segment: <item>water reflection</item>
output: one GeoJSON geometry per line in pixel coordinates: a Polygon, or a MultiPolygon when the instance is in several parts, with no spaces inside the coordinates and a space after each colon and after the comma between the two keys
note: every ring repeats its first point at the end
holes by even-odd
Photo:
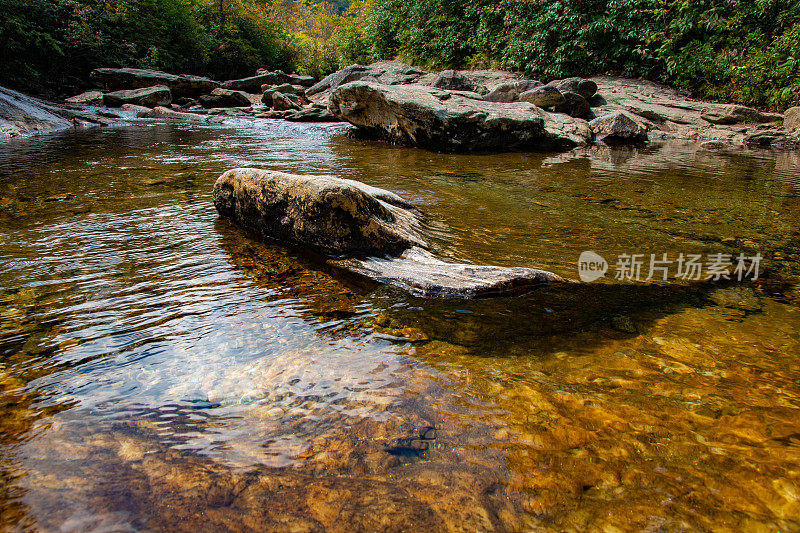
{"type": "Polygon", "coordinates": [[[232,120],[220,126],[146,125],[13,141],[0,150],[0,522],[41,529],[298,530],[421,529],[444,530],[693,529],[798,529],[800,481],[796,475],[800,369],[797,364],[800,257],[796,166],[791,155],[761,151],[711,152],[693,144],[661,144],[629,149],[596,148],[564,154],[447,155],[346,139],[341,126],[232,120]],[[461,261],[546,268],[573,279],[580,251],[658,253],[763,252],[767,271],[757,283],[567,284],[518,298],[467,302],[426,300],[330,269],[318,257],[255,241],[216,214],[209,198],[214,178],[235,165],[301,172],[330,173],[396,191],[421,207],[437,254],[461,261]]]}

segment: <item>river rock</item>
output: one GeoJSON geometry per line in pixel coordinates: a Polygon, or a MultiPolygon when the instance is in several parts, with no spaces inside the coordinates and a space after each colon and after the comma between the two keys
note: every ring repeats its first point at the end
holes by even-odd
{"type": "Polygon", "coordinates": [[[327,255],[329,265],[401,287],[421,296],[432,297],[471,298],[521,293],[540,285],[563,281],[559,276],[542,270],[447,263],[436,258],[429,250],[421,231],[422,226],[419,212],[396,194],[355,181],[326,176],[304,176],[260,169],[235,169],[222,174],[215,184],[212,198],[218,212],[264,239],[310,249],[327,255]]]}
{"type": "Polygon", "coordinates": [[[484,96],[484,100],[494,102],[499,102],[508,103],[520,100],[520,95],[535,88],[543,85],[541,81],[526,79],[504,82],[498,85],[492,90],[484,96]]]}
{"type": "Polygon", "coordinates": [[[350,82],[362,80],[387,85],[403,85],[417,82],[425,73],[415,68],[396,61],[381,61],[368,66],[353,64],[325,77],[318,83],[309,88],[306,92],[306,96],[312,96],[333,91],[340,86],[350,82]]]}
{"type": "Polygon", "coordinates": [[[448,152],[462,152],[496,150],[543,150],[566,149],[576,146],[570,139],[545,131],[545,120],[540,109],[528,103],[499,103],[473,99],[458,93],[443,91],[420,85],[407,85],[389,86],[361,81],[346,84],[335,90],[330,96],[330,110],[339,119],[357,126],[361,135],[390,142],[448,152]]]}
{"type": "Polygon", "coordinates": [[[432,85],[437,88],[456,91],[467,91],[482,94],[487,92],[486,88],[478,85],[474,83],[462,74],[453,70],[445,70],[440,73],[434,81],[432,85]]]}
{"type": "Polygon", "coordinates": [[[166,106],[171,104],[172,100],[172,94],[168,86],[162,85],[155,86],[137,89],[114,91],[103,95],[103,104],[109,107],[120,107],[125,104],[132,104],[152,108],[158,106],[166,106]]]}
{"type": "Polygon", "coordinates": [[[750,147],[771,148],[782,150],[795,150],[800,148],[800,132],[792,132],[783,128],[773,128],[746,135],[744,140],[744,144],[750,147]]]}
{"type": "Polygon", "coordinates": [[[185,96],[190,97],[196,97],[203,94],[207,94],[221,85],[217,82],[205,77],[189,75],[176,75],[154,70],[127,68],[100,68],[93,70],[89,77],[99,86],[109,91],[126,90],[144,88],[159,85],[167,86],[175,97],[185,96]]]}
{"type": "Polygon", "coordinates": [[[192,121],[203,122],[208,121],[209,117],[195,113],[180,111],[161,106],[158,106],[138,116],[144,118],[158,118],[171,119],[185,121],[192,121]]]}
{"type": "Polygon", "coordinates": [[[582,96],[576,93],[570,92],[561,93],[564,98],[564,103],[560,104],[555,107],[555,111],[558,113],[563,113],[578,118],[588,118],[591,114],[591,109],[587,100],[582,96]]]}
{"type": "Polygon", "coordinates": [[[248,107],[252,104],[247,94],[241,91],[218,88],[212,91],[210,95],[202,95],[199,100],[201,105],[205,108],[220,108],[243,107],[248,107]]]}
{"type": "Polygon", "coordinates": [[[313,85],[313,78],[309,77],[283,73],[282,71],[277,71],[273,72],[266,72],[251,77],[240,79],[227,81],[222,84],[222,88],[241,91],[249,93],[261,93],[262,86],[266,85],[270,87],[280,85],[296,85],[306,87],[310,81],[313,85]]]}
{"type": "Polygon", "coordinates": [[[301,110],[302,104],[298,96],[290,94],[285,94],[275,91],[277,92],[272,93],[271,100],[271,105],[274,109],[279,111],[294,110],[301,110]]]}
{"type": "Polygon", "coordinates": [[[563,93],[570,92],[578,94],[587,100],[591,99],[596,93],[598,89],[597,83],[592,80],[575,77],[551,81],[546,85],[558,88],[563,93]]]}
{"type": "Polygon", "coordinates": [[[784,127],[789,130],[796,130],[800,129],[800,106],[792,107],[785,111],[784,116],[784,127]]]}
{"type": "Polygon", "coordinates": [[[307,87],[311,87],[316,81],[314,77],[308,75],[288,74],[280,70],[272,71],[265,69],[259,69],[256,73],[257,76],[264,76],[269,81],[265,81],[264,84],[275,85],[285,84],[285,83],[307,87]]]}
{"type": "Polygon", "coordinates": [[[288,174],[274,171],[254,169],[235,169],[222,174],[215,184],[213,194],[214,203],[219,213],[256,232],[261,238],[309,248],[326,254],[354,256],[396,254],[414,246],[427,246],[417,227],[418,223],[408,203],[395,194],[354,181],[325,176],[288,174]]]}
{"type": "Polygon", "coordinates": [[[522,93],[519,96],[519,100],[531,103],[539,107],[552,107],[562,105],[566,103],[566,99],[558,88],[551,86],[545,85],[543,86],[537,87],[522,93]]]}
{"type": "Polygon", "coordinates": [[[781,115],[776,113],[765,113],[749,107],[738,105],[715,105],[704,108],[701,114],[702,119],[713,124],[726,125],[748,123],[762,123],[777,122],[785,118],[781,115]]]}
{"type": "Polygon", "coordinates": [[[67,129],[73,126],[72,122],[59,113],[56,108],[38,99],[26,96],[13,90],[0,87],[0,138],[67,129]]]}
{"type": "Polygon", "coordinates": [[[535,287],[563,281],[561,277],[547,271],[521,267],[506,267],[452,263],[441,261],[428,251],[420,248],[411,248],[396,257],[386,257],[354,258],[335,260],[328,262],[334,265],[376,280],[387,282],[405,289],[418,296],[430,298],[483,298],[497,296],[511,296],[528,292],[535,287]]]}
{"type": "Polygon", "coordinates": [[[100,91],[88,91],[66,99],[64,103],[78,105],[86,105],[103,106],[103,93],[100,91]]]}
{"type": "Polygon", "coordinates": [[[648,130],[646,126],[623,112],[619,112],[599,117],[588,123],[597,140],[608,142],[643,142],[648,140],[648,130]]]}
{"type": "Polygon", "coordinates": [[[312,96],[327,90],[333,90],[344,84],[354,81],[360,80],[365,77],[371,74],[370,67],[362,65],[355,64],[346,67],[325,77],[306,91],[306,96],[312,96]]]}
{"type": "Polygon", "coordinates": [[[294,85],[287,83],[285,84],[270,86],[272,85],[262,85],[261,90],[262,95],[265,91],[271,90],[276,92],[280,92],[284,94],[292,94],[296,95],[301,96],[305,95],[306,88],[302,86],[298,85],[294,85]]]}
{"type": "Polygon", "coordinates": [[[327,108],[311,105],[293,113],[287,114],[284,118],[289,121],[300,122],[338,122],[334,116],[327,108]]]}

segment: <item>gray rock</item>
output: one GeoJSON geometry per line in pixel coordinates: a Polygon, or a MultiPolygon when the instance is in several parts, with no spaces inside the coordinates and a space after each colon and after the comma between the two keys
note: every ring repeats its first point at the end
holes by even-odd
{"type": "Polygon", "coordinates": [[[440,73],[434,81],[432,85],[437,88],[456,91],[465,91],[474,92],[480,94],[484,94],[487,92],[486,88],[478,85],[474,83],[462,74],[453,70],[445,70],[440,73]]]}
{"type": "Polygon", "coordinates": [[[519,100],[531,103],[539,107],[552,107],[562,105],[566,103],[566,99],[558,88],[551,86],[545,85],[526,91],[519,95],[519,100]]]}
{"type": "Polygon", "coordinates": [[[216,208],[220,214],[257,233],[260,237],[270,240],[307,247],[326,254],[351,256],[396,254],[415,246],[427,247],[418,229],[418,222],[408,203],[392,193],[357,182],[328,176],[296,175],[257,169],[234,169],[223,174],[215,183],[213,197],[216,208]]]}
{"type": "Polygon", "coordinates": [[[555,111],[558,113],[563,113],[578,118],[588,118],[591,114],[591,109],[586,99],[582,96],[576,93],[570,92],[561,93],[565,99],[564,103],[560,104],[555,107],[555,111]]]}
{"type": "Polygon", "coordinates": [[[541,285],[563,281],[559,276],[545,271],[527,268],[512,268],[446,263],[431,255],[422,234],[419,213],[409,204],[393,193],[354,181],[325,176],[302,176],[258,169],[234,169],[223,174],[215,183],[213,197],[217,212],[266,239],[311,249],[334,257],[328,260],[329,265],[401,287],[421,296],[432,297],[471,298],[521,293],[541,285]]]}
{"type": "Polygon", "coordinates": [[[296,112],[285,116],[285,119],[289,121],[300,122],[338,122],[337,120],[331,112],[325,108],[319,108],[312,106],[308,106],[296,112]]]}
{"type": "Polygon", "coordinates": [[[311,96],[329,90],[334,90],[341,85],[354,81],[359,80],[371,74],[371,67],[355,64],[346,67],[325,77],[319,82],[309,88],[306,92],[306,96],[311,96]]]}
{"type": "Polygon", "coordinates": [[[100,91],[88,91],[81,94],[65,99],[65,103],[77,105],[86,105],[103,106],[103,93],[100,91]]]}
{"type": "Polygon", "coordinates": [[[584,99],[588,100],[596,94],[598,87],[596,83],[592,80],[575,77],[559,80],[553,80],[546,85],[558,88],[562,93],[571,92],[581,95],[584,99]]]}
{"type": "Polygon", "coordinates": [[[161,106],[158,106],[153,109],[139,115],[142,118],[159,118],[186,121],[192,121],[203,122],[208,121],[208,117],[200,114],[178,111],[161,106]]]}
{"type": "Polygon", "coordinates": [[[213,90],[210,95],[202,95],[199,100],[201,105],[206,109],[215,108],[248,107],[252,104],[247,94],[241,91],[219,88],[213,90]]]}
{"type": "Polygon", "coordinates": [[[292,94],[300,96],[305,95],[306,88],[302,86],[298,85],[287,84],[276,85],[274,86],[264,85],[260,88],[262,93],[270,90],[283,93],[284,94],[292,94]]]}
{"type": "Polygon", "coordinates": [[[448,263],[440,260],[423,248],[410,248],[397,257],[372,257],[364,259],[355,258],[330,261],[334,265],[373,279],[401,287],[418,296],[432,298],[480,298],[517,295],[527,292],[539,286],[564,281],[560,277],[550,272],[536,269],[519,267],[509,267],[448,263]]]}
{"type": "Polygon", "coordinates": [[[89,77],[99,86],[109,91],[126,90],[150,87],[157,85],[167,86],[175,97],[196,97],[203,94],[207,94],[221,85],[217,82],[205,77],[189,75],[176,75],[154,70],[125,68],[100,68],[93,70],[89,77]]]}
{"type": "Polygon", "coordinates": [[[774,148],[780,150],[794,150],[800,148],[800,132],[791,132],[785,129],[779,129],[775,128],[747,135],[744,140],[744,144],[751,147],[770,148],[774,148]]]}
{"type": "Polygon", "coordinates": [[[535,80],[521,79],[521,80],[505,82],[500,84],[484,96],[484,100],[494,102],[510,103],[520,100],[520,95],[535,88],[544,85],[540,82],[535,80]]]}
{"type": "Polygon", "coordinates": [[[796,130],[800,129],[800,106],[792,107],[785,111],[784,116],[784,127],[789,130],[796,130]]]}
{"type": "Polygon", "coordinates": [[[339,87],[330,96],[330,110],[339,119],[357,126],[362,136],[408,145],[449,152],[462,152],[496,150],[552,150],[567,149],[577,146],[570,137],[556,135],[555,130],[545,131],[545,119],[537,107],[527,103],[495,103],[466,97],[461,94],[442,91],[419,85],[404,85],[390,86],[367,82],[353,82],[339,87]]]}
{"type": "Polygon", "coordinates": [[[601,116],[588,123],[597,140],[607,142],[643,142],[648,140],[648,130],[646,126],[623,112],[618,112],[607,115],[601,116]]]}
{"type": "Polygon", "coordinates": [[[278,85],[286,83],[306,87],[311,87],[316,81],[314,77],[306,75],[292,74],[287,74],[280,70],[272,71],[265,69],[259,69],[256,73],[257,76],[266,76],[269,81],[264,82],[265,84],[274,85],[278,85]]]}
{"type": "Polygon", "coordinates": [[[297,95],[288,95],[277,91],[272,94],[272,107],[276,110],[280,111],[293,110],[300,110],[302,103],[297,95]]]}
{"type": "Polygon", "coordinates": [[[778,122],[784,119],[783,115],[776,113],[765,113],[749,107],[730,104],[732,105],[720,105],[708,106],[702,110],[701,115],[702,119],[713,124],[724,125],[752,123],[763,123],[778,122]]]}
{"type": "Polygon", "coordinates": [[[148,118],[153,110],[148,107],[132,104],[124,104],[120,107],[125,111],[128,112],[137,118],[148,118]]]}
{"type": "Polygon", "coordinates": [[[109,107],[120,107],[124,104],[132,104],[152,108],[158,106],[166,106],[171,104],[172,100],[172,94],[168,86],[161,85],[138,89],[114,91],[103,95],[103,104],[109,107]]]}
{"type": "Polygon", "coordinates": [[[222,84],[222,88],[241,91],[251,93],[260,93],[263,85],[273,86],[286,84],[306,87],[312,84],[314,80],[310,77],[284,73],[281,71],[270,72],[265,71],[255,76],[234,80],[228,80],[222,84]]]}
{"type": "Polygon", "coordinates": [[[34,134],[67,129],[73,126],[72,121],[59,114],[58,109],[38,99],[32,98],[12,90],[0,87],[0,138],[34,134]]]}

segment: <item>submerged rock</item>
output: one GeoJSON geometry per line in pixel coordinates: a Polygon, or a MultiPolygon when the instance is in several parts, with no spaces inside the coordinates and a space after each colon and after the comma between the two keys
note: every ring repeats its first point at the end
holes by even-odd
{"type": "Polygon", "coordinates": [[[205,77],[189,75],[177,75],[153,70],[129,68],[99,68],[92,71],[90,78],[101,87],[109,91],[138,89],[160,85],[167,86],[175,97],[196,97],[203,94],[207,94],[221,85],[217,82],[205,77]]]}
{"type": "Polygon", "coordinates": [[[421,296],[471,298],[520,293],[542,284],[563,280],[557,275],[536,269],[486,266],[447,263],[437,259],[428,250],[428,245],[421,232],[422,226],[419,214],[412,206],[396,194],[355,181],[326,176],[304,176],[259,169],[234,169],[223,174],[215,183],[213,197],[217,211],[262,238],[309,249],[330,256],[329,265],[401,287],[421,296]]]}
{"type": "Polygon", "coordinates": [[[161,85],[156,86],[130,90],[121,90],[109,93],[103,95],[103,103],[109,107],[120,107],[125,104],[130,104],[152,108],[158,106],[168,106],[172,101],[172,94],[168,86],[161,85]]]}
{"type": "Polygon", "coordinates": [[[397,257],[372,257],[364,259],[356,258],[330,261],[332,264],[377,280],[401,287],[416,295],[424,297],[453,298],[482,298],[494,296],[507,296],[525,293],[537,286],[564,280],[558,276],[546,271],[520,267],[509,267],[448,263],[440,260],[428,251],[420,248],[410,248],[397,257]]]}
{"type": "Polygon", "coordinates": [[[469,97],[469,93],[450,92],[419,85],[390,86],[367,82],[353,82],[341,86],[330,95],[330,110],[335,116],[356,126],[364,136],[401,144],[448,152],[535,150],[569,149],[578,145],[573,139],[545,129],[545,120],[542,116],[543,111],[532,104],[520,102],[514,103],[489,102],[469,97]]]}

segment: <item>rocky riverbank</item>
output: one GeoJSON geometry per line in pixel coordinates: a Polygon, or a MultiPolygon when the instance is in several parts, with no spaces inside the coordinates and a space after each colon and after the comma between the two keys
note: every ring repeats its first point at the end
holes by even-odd
{"type": "Polygon", "coordinates": [[[132,118],[207,121],[229,116],[307,121],[343,121],[353,124],[355,136],[441,151],[454,152],[527,150],[536,151],[561,151],[596,143],[643,143],[653,139],[695,140],[709,147],[745,146],[792,150],[800,148],[800,107],[791,108],[784,114],[766,112],[742,106],[699,101],[657,83],[605,76],[548,81],[531,80],[510,72],[487,70],[428,72],[393,60],[366,65],[351,65],[317,82],[308,76],[260,70],[252,77],[221,82],[202,77],[128,68],[104,68],[95,70],[90,77],[99,88],[67,99],[63,104],[46,103],[3,89],[0,93],[0,134],[6,137],[77,127],[101,125],[132,118]]]}

